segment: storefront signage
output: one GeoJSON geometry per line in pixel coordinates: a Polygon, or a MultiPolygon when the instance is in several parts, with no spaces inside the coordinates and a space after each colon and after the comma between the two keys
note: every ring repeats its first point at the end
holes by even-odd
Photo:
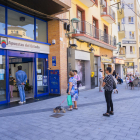
{"type": "Polygon", "coordinates": [[[115,59],[115,63],[118,64],[124,64],[124,60],[120,59],[115,59]]]}
{"type": "Polygon", "coordinates": [[[80,60],[90,60],[90,53],[82,51],[75,50],[75,59],[80,60]]]}
{"type": "Polygon", "coordinates": [[[52,56],[52,66],[56,66],[56,56],[52,56]]]}
{"type": "Polygon", "coordinates": [[[112,59],[105,57],[101,57],[101,62],[106,63],[112,63],[112,59]]]}
{"type": "Polygon", "coordinates": [[[5,42],[2,43],[3,38],[2,36],[0,40],[1,40],[0,44],[1,42],[0,48],[8,49],[13,50],[25,51],[32,52],[42,53],[49,54],[50,50],[49,52],[49,45],[38,43],[36,43],[28,41],[16,39],[11,38],[7,38],[7,40],[5,48],[4,48],[2,44],[5,42]]]}
{"type": "Polygon", "coordinates": [[[136,44],[136,41],[130,41],[124,40],[123,39],[122,44],[136,44]]]}

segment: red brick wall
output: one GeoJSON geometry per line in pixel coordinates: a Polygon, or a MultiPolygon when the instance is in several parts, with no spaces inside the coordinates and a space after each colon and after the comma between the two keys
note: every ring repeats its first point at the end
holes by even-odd
{"type": "MultiPolygon", "coordinates": [[[[66,94],[67,84],[67,45],[68,47],[67,38],[65,36],[66,31],[63,28],[63,22],[57,20],[53,20],[48,22],[48,43],[52,43],[53,38],[54,39],[56,40],[56,44],[55,45],[51,45],[50,47],[49,62],[49,68],[52,70],[59,70],[60,72],[60,88],[61,94],[66,94]],[[52,66],[52,56],[56,56],[56,66],[52,66]],[[62,40],[59,39],[61,38],[62,40]]],[[[63,14],[63,17],[65,17],[65,14],[63,14]]]]}

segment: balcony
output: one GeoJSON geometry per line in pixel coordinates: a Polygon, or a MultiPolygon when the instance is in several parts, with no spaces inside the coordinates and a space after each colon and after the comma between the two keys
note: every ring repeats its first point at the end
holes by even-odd
{"type": "Polygon", "coordinates": [[[124,8],[123,7],[119,7],[119,5],[117,11],[118,19],[123,19],[125,17],[124,12],[124,8]]]}
{"type": "MultiPolygon", "coordinates": [[[[101,6],[101,17],[106,21],[111,24],[115,22],[115,13],[111,7],[109,6],[103,7],[105,6],[101,6]]],[[[100,3],[100,5],[101,5],[101,4],[100,3]]]]}
{"type": "Polygon", "coordinates": [[[96,2],[96,0],[78,0],[80,1],[85,5],[88,7],[92,7],[96,2]]]}
{"type": "Polygon", "coordinates": [[[112,37],[112,36],[107,34],[103,31],[97,28],[91,24],[85,21],[80,21],[77,26],[77,28],[75,23],[75,27],[73,26],[71,26],[72,33],[72,37],[73,37],[80,40],[96,45],[104,48],[112,50],[116,49],[116,38],[112,37]]]}
{"type": "Polygon", "coordinates": [[[71,7],[71,0],[0,0],[0,4],[2,4],[23,12],[25,12],[31,15],[36,16],[40,18],[44,18],[44,20],[49,19],[53,16],[59,15],[59,14],[67,12],[71,7]]]}
{"type": "Polygon", "coordinates": [[[123,23],[122,25],[118,25],[118,36],[120,40],[124,38],[125,38],[125,27],[123,23]]]}
{"type": "Polygon", "coordinates": [[[119,55],[121,56],[125,56],[126,52],[126,48],[125,47],[121,47],[120,50],[119,55]]]}

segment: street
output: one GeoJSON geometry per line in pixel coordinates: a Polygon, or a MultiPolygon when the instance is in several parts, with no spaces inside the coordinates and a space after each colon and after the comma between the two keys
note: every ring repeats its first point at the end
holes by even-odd
{"type": "MultiPolygon", "coordinates": [[[[125,89],[125,84],[121,85],[118,85],[119,94],[113,94],[114,112],[114,116],[104,117],[102,114],[106,112],[106,104],[104,95],[103,91],[102,93],[98,92],[98,88],[91,90],[81,92],[79,97],[78,106],[78,110],[68,111],[65,113],[59,113],[65,116],[59,118],[51,117],[53,114],[53,109],[61,103],[66,97],[66,95],[42,101],[40,101],[11,108],[2,110],[0,112],[0,127],[1,125],[0,134],[0,140],[140,140],[140,119],[139,115],[140,111],[140,91],[136,88],[133,90],[125,89]]],[[[67,106],[67,101],[63,102],[63,106],[67,106]]]]}

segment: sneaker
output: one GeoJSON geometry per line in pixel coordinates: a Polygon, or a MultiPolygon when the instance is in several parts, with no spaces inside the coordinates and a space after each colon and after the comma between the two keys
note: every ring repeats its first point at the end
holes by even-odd
{"type": "Polygon", "coordinates": [[[23,104],[24,103],[20,101],[19,104],[23,104]]]}
{"type": "Polygon", "coordinates": [[[110,117],[110,114],[104,113],[103,116],[110,117]]]}
{"type": "Polygon", "coordinates": [[[104,92],[102,90],[98,92],[104,92]]]}
{"type": "Polygon", "coordinates": [[[26,99],[25,101],[22,103],[26,103],[26,99]]]}

